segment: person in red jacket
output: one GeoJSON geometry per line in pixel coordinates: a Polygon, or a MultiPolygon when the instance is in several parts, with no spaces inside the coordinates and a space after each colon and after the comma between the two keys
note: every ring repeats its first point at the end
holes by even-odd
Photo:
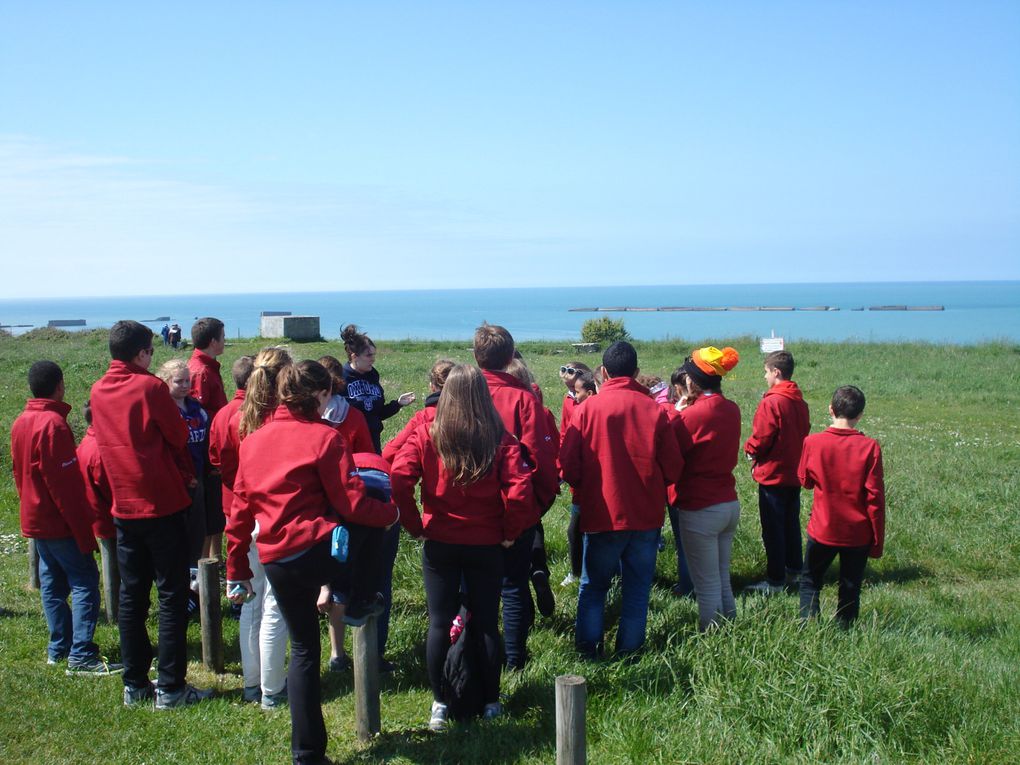
{"type": "Polygon", "coordinates": [[[121,582],[119,616],[121,655],[124,665],[124,704],[131,705],[149,702],[154,696],[148,673],[154,656],[146,627],[152,584],[156,584],[159,600],[158,678],[155,694],[156,709],[167,709],[196,702],[212,696],[210,691],[201,691],[187,684],[187,611],[189,576],[186,512],[190,502],[187,485],[195,479],[178,468],[191,462],[186,450],[189,431],[165,384],[147,371],[153,357],[152,331],[136,321],[118,321],[110,330],[109,346],[112,360],[107,372],[93,385],[90,398],[94,430],[113,495],[113,513],[117,536],[117,553],[121,582]]]}
{"type": "Polygon", "coordinates": [[[739,523],[740,511],[733,472],[737,462],[740,445],[741,417],[738,405],[724,397],[721,390],[722,379],[739,361],[737,350],[728,347],[721,350],[710,346],[695,350],[684,362],[683,370],[686,374],[685,406],[672,422],[684,459],[684,468],[676,487],[677,518],[684,552],[694,586],[699,614],[699,628],[704,631],[719,623],[719,619],[733,619],[737,613],[730,577],[730,558],[733,538],[739,523]]]}
{"type": "Polygon", "coordinates": [[[86,498],[95,518],[93,526],[94,535],[100,539],[116,541],[116,534],[112,514],[113,497],[111,487],[100,457],[98,444],[92,424],[92,414],[90,402],[86,401],[83,407],[83,417],[88,427],[76,451],[85,487],[86,498]]]}
{"type": "Polygon", "coordinates": [[[361,572],[377,562],[382,530],[398,521],[397,507],[370,496],[339,433],[321,421],[321,415],[332,394],[332,380],[328,370],[311,360],[284,367],[278,374],[277,397],[280,405],[266,422],[243,438],[234,488],[235,499],[228,528],[227,593],[236,603],[245,600],[252,591],[248,553],[255,522],[260,526],[255,545],[290,633],[291,657],[287,680],[292,728],[291,742],[293,763],[321,763],[325,758],[327,738],[322,714],[319,671],[321,648],[316,602],[323,585],[349,575],[353,591],[347,613],[348,623],[363,624],[368,617],[382,612],[382,603],[374,598],[375,580],[361,572]],[[347,550],[340,541],[348,537],[347,550]],[[339,541],[333,553],[334,537],[339,541]]]}
{"type": "Polygon", "coordinates": [[[364,414],[357,408],[350,404],[346,397],[346,383],[343,377],[343,364],[335,357],[327,355],[317,359],[330,373],[333,379],[333,394],[323,414],[323,419],[337,429],[344,439],[350,453],[364,453],[376,451],[374,443],[364,414]]]}
{"type": "Polygon", "coordinates": [[[621,612],[616,644],[618,655],[639,651],[645,639],[649,595],[654,574],[658,542],[665,515],[666,485],[677,480],[684,463],[665,413],[634,379],[638,372],[637,353],[631,344],[620,340],[609,347],[602,356],[603,382],[598,393],[575,410],[559,452],[564,479],[573,487],[580,510],[580,528],[584,536],[584,551],[575,627],[575,645],[585,658],[596,658],[603,650],[605,600],[613,578],[622,569],[621,612]]]}
{"type": "Polygon", "coordinates": [[[798,471],[799,479],[804,488],[814,490],[812,509],[808,525],[804,568],[800,580],[800,617],[806,619],[819,615],[819,596],[825,574],[835,557],[840,556],[838,602],[835,618],[841,626],[847,627],[856,619],[859,611],[860,590],[868,557],[879,559],[883,555],[885,534],[885,497],[882,455],[879,444],[856,429],[865,407],[865,395],[856,386],[842,386],[835,391],[829,409],[833,426],[805,439],[798,471]]]}
{"type": "Polygon", "coordinates": [[[504,427],[490,397],[483,375],[472,366],[461,364],[451,368],[431,425],[420,423],[396,456],[391,473],[394,497],[401,510],[401,523],[411,536],[424,539],[422,563],[429,617],[426,653],[429,678],[434,698],[429,727],[437,731],[446,726],[447,709],[441,686],[443,667],[450,644],[450,628],[459,608],[462,581],[466,590],[466,606],[471,615],[469,629],[484,642],[485,665],[482,674],[483,715],[491,718],[503,713],[499,700],[500,652],[498,613],[504,561],[502,551],[535,523],[530,467],[525,466],[518,442],[504,427]],[[421,483],[422,516],[415,501],[415,486],[421,483]]]}
{"type": "Polygon", "coordinates": [[[93,641],[100,603],[98,570],[92,554],[97,548],[93,532],[94,517],[86,498],[84,483],[79,469],[73,434],[65,419],[72,408],[63,401],[65,392],[62,369],[52,361],[37,361],[29,368],[28,381],[32,396],[11,428],[11,455],[15,483],[19,496],[22,535],[34,540],[39,556],[39,575],[42,604],[49,630],[48,663],[55,664],[66,658],[68,675],[100,675],[123,670],[122,665],[109,665],[100,657],[98,647],[93,641]]]}
{"type": "MultiPolygon", "coordinates": [[[[221,366],[217,358],[224,353],[225,345],[225,328],[223,322],[210,316],[196,320],[191,330],[194,351],[187,364],[191,377],[190,397],[198,401],[207,414],[210,422],[214,419],[216,414],[228,404],[221,373],[221,366]]],[[[225,524],[225,512],[222,502],[222,479],[219,471],[206,459],[206,467],[200,489],[203,493],[202,506],[205,518],[204,528],[206,533],[201,556],[220,558],[222,553],[222,536],[225,524]]]]}
{"type": "Polygon", "coordinates": [[[558,491],[558,478],[553,434],[547,433],[545,417],[541,405],[531,388],[505,372],[514,357],[515,344],[512,335],[502,326],[485,324],[475,330],[473,347],[474,355],[488,386],[493,403],[507,431],[517,438],[521,446],[524,459],[533,469],[532,478],[535,509],[533,522],[505,553],[503,590],[503,626],[507,669],[522,670],[527,662],[526,640],[534,618],[534,607],[530,586],[531,552],[540,517],[552,504],[558,491]]]}
{"type": "MultiPolygon", "coordinates": [[[[569,387],[569,392],[564,398],[560,424],[560,439],[561,443],[576,408],[589,397],[598,393],[594,376],[588,366],[577,362],[570,362],[560,368],[560,376],[569,387]]],[[[582,571],[583,549],[583,536],[580,530],[580,507],[577,503],[575,494],[571,489],[571,500],[570,517],[567,529],[568,552],[571,569],[560,585],[565,587],[579,582],[582,571]]]]}
{"type": "Polygon", "coordinates": [[[382,455],[391,465],[405,442],[420,424],[431,425],[435,415],[435,411],[440,395],[450,371],[455,365],[454,361],[447,359],[439,359],[433,365],[429,374],[429,380],[430,392],[424,402],[424,407],[413,414],[402,430],[383,447],[382,455]]]}
{"type": "Polygon", "coordinates": [[[763,543],[767,560],[766,579],[747,587],[747,591],[770,595],[782,592],[787,585],[794,586],[803,565],[800,525],[800,483],[796,474],[804,439],[810,431],[809,409],[796,383],[791,380],[795,365],[793,355],[787,351],[777,351],[766,355],[764,362],[764,377],[768,388],[757,408],[753,421],[751,437],[745,442],[744,451],[753,464],[752,476],[758,484],[759,506],[763,543]]]}

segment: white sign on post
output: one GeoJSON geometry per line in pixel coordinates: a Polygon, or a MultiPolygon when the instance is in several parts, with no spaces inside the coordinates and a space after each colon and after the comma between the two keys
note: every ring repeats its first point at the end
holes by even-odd
{"type": "Polygon", "coordinates": [[[775,336],[773,331],[771,338],[761,338],[760,343],[760,349],[762,353],[769,353],[777,351],[782,351],[785,347],[784,338],[775,336]]]}

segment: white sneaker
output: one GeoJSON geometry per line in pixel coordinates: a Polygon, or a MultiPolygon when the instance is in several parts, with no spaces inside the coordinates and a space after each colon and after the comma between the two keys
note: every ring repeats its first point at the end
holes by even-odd
{"type": "Polygon", "coordinates": [[[772,584],[767,580],[763,580],[746,587],[744,591],[751,594],[760,594],[768,596],[779,594],[784,592],[784,585],[776,585],[772,584]]]}
{"type": "Polygon", "coordinates": [[[434,700],[431,709],[431,714],[428,728],[434,732],[440,732],[446,729],[448,719],[448,710],[447,705],[434,700]]]}
{"type": "Polygon", "coordinates": [[[560,586],[565,587],[572,585],[578,582],[579,578],[575,576],[571,573],[567,573],[569,574],[564,578],[560,584],[560,586]]]}

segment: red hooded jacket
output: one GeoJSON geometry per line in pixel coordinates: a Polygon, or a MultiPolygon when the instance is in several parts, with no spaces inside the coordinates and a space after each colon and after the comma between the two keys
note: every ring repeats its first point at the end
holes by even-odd
{"type": "Polygon", "coordinates": [[[233,483],[235,497],[226,528],[228,541],[227,576],[232,581],[250,580],[252,576],[247,557],[256,520],[259,525],[257,547],[261,563],[268,563],[303,552],[331,533],[341,520],[365,526],[387,527],[399,519],[396,506],[369,497],[341,435],[327,423],[298,418],[285,407],[277,407],[270,420],[241,441],[238,470],[233,483]]]}
{"type": "Polygon", "coordinates": [[[75,448],[74,436],[66,420],[71,408],[68,404],[45,398],[34,398],[27,401],[24,411],[15,420],[11,428],[11,450],[13,473],[20,500],[20,520],[23,537],[50,539],[74,538],[80,551],[85,555],[97,549],[92,527],[94,518],[87,500],[75,448]]]}
{"type": "Polygon", "coordinates": [[[677,486],[676,504],[681,510],[696,511],[713,505],[737,500],[733,471],[738,461],[740,442],[741,417],[738,405],[718,394],[704,394],[670,420],[685,461],[677,486]]]}
{"type": "Polygon", "coordinates": [[[768,390],[760,402],[754,416],[751,436],[744,445],[744,451],[754,459],[752,478],[762,485],[800,486],[797,471],[804,439],[810,431],[809,409],[797,385],[791,381],[781,381],[768,390]]]}
{"type": "Polygon", "coordinates": [[[538,399],[528,385],[506,373],[483,369],[482,372],[488,385],[495,407],[501,418],[507,431],[517,438],[521,445],[523,458],[534,469],[533,478],[534,498],[542,512],[549,508],[558,493],[559,486],[554,441],[555,436],[546,432],[546,418],[538,399]]]}
{"type": "Polygon", "coordinates": [[[180,511],[189,506],[190,496],[186,488],[187,478],[177,466],[190,463],[191,459],[186,450],[189,435],[188,428],[166,385],[146,370],[129,362],[113,360],[107,372],[93,385],[90,396],[94,428],[102,460],[113,494],[113,516],[130,519],[163,517],[180,511]]]}
{"type": "Polygon", "coordinates": [[[191,374],[191,385],[190,396],[198,401],[206,411],[211,421],[228,402],[220,371],[222,366],[217,360],[199,350],[195,349],[187,364],[189,370],[191,374]]]}
{"type": "Polygon", "coordinates": [[[93,429],[90,425],[77,448],[78,463],[83,478],[86,497],[95,518],[93,529],[95,537],[105,539],[116,539],[116,532],[111,514],[113,501],[112,491],[100,458],[99,449],[93,429]]]}
{"type": "Polygon", "coordinates": [[[241,388],[235,392],[234,398],[223,407],[212,420],[209,430],[209,459],[212,466],[220,470],[222,478],[222,505],[225,516],[229,517],[234,496],[232,488],[238,465],[240,441],[238,432],[240,412],[246,392],[241,388]]]}
{"type": "Polygon", "coordinates": [[[803,487],[815,490],[807,532],[813,539],[826,545],[857,547],[871,544],[870,557],[879,558],[883,554],[885,530],[885,498],[882,455],[879,443],[856,430],[831,427],[805,438],[798,474],[803,487]]]}
{"type": "Polygon", "coordinates": [[[519,444],[513,436],[505,432],[490,470],[478,481],[467,486],[454,483],[435,450],[429,432],[430,423],[421,422],[408,437],[394,460],[391,475],[394,498],[401,511],[401,523],[411,535],[453,544],[492,545],[515,539],[525,530],[538,523],[538,515],[532,494],[532,471],[524,462],[519,444]],[[415,501],[415,486],[421,481],[422,518],[415,501]]]}
{"type": "Polygon", "coordinates": [[[665,413],[648,395],[646,390],[630,377],[617,377],[605,380],[598,395],[590,398],[574,410],[560,449],[560,461],[564,478],[575,490],[576,503],[581,507],[580,530],[586,533],[626,530],[638,531],[659,528],[663,523],[666,500],[666,485],[677,480],[683,467],[683,459],[665,413]]]}

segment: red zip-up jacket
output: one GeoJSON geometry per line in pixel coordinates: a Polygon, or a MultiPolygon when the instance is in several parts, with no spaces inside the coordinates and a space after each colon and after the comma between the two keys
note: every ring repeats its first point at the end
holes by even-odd
{"type": "Polygon", "coordinates": [[[343,437],[347,450],[350,454],[363,453],[375,453],[375,448],[367,422],[363,413],[354,406],[349,406],[347,414],[343,422],[338,424],[326,421],[331,426],[343,437]]]}
{"type": "Polygon", "coordinates": [[[420,423],[409,436],[395,458],[391,472],[392,491],[401,513],[401,523],[411,535],[453,544],[476,545],[494,545],[506,540],[515,540],[524,530],[538,523],[538,512],[534,502],[531,470],[524,462],[519,444],[508,432],[504,434],[491,468],[479,481],[466,486],[454,483],[435,450],[429,432],[430,424],[420,423]],[[415,486],[421,481],[422,516],[415,501],[415,486]]]}
{"type": "Polygon", "coordinates": [[[220,470],[222,481],[222,505],[225,516],[229,517],[234,497],[232,488],[238,465],[240,441],[239,434],[239,425],[240,411],[245,395],[245,389],[238,389],[231,400],[213,418],[209,430],[209,459],[212,466],[220,470]]]}
{"type": "Polygon", "coordinates": [[[221,364],[214,358],[195,348],[187,364],[189,370],[191,374],[191,389],[189,395],[200,403],[212,420],[219,411],[228,404],[221,373],[221,364]]]}
{"type": "Polygon", "coordinates": [[[94,517],[86,499],[84,485],[78,463],[73,434],[66,420],[71,408],[68,404],[45,398],[28,399],[24,410],[14,421],[11,428],[11,450],[13,474],[20,501],[20,520],[23,537],[50,539],[73,538],[83,555],[97,550],[92,528],[94,517]]]}
{"type": "Polygon", "coordinates": [[[516,437],[520,443],[524,459],[534,470],[532,478],[535,500],[541,513],[550,507],[559,491],[555,448],[553,444],[554,435],[546,433],[546,419],[539,401],[529,386],[506,373],[488,370],[481,370],[485,378],[496,409],[509,433],[516,437]]]}
{"type": "Polygon", "coordinates": [[[93,428],[89,426],[85,435],[77,448],[78,463],[83,479],[86,498],[95,518],[93,530],[95,536],[104,539],[116,539],[116,533],[111,513],[113,500],[112,491],[100,458],[99,449],[93,428]]]}
{"type": "Polygon", "coordinates": [[[226,528],[228,541],[227,576],[230,581],[250,580],[252,576],[247,557],[256,520],[260,526],[257,544],[259,559],[264,564],[301,553],[331,533],[341,520],[365,526],[387,527],[399,519],[396,506],[369,497],[341,435],[327,423],[298,418],[282,405],[276,409],[271,419],[241,442],[238,468],[233,485],[235,497],[226,528]]]}
{"type": "Polygon", "coordinates": [[[424,407],[414,413],[402,429],[383,447],[382,456],[391,466],[400,450],[414,431],[423,423],[428,430],[435,418],[436,408],[440,394],[436,392],[426,397],[424,407]]]}
{"type": "Polygon", "coordinates": [[[825,431],[808,436],[805,440],[798,472],[803,487],[815,490],[807,532],[814,540],[830,546],[860,547],[871,544],[870,557],[879,558],[883,554],[885,530],[885,499],[882,454],[878,442],[857,430],[829,427],[825,431]]]}
{"type": "Polygon", "coordinates": [[[738,461],[740,445],[741,416],[738,405],[719,394],[703,394],[696,401],[679,412],[679,416],[670,420],[685,461],[677,486],[676,504],[681,510],[694,511],[717,504],[737,500],[733,471],[738,461]]]}
{"type": "Polygon", "coordinates": [[[585,533],[629,530],[638,531],[660,528],[663,523],[667,484],[676,481],[683,467],[683,459],[665,413],[648,395],[646,390],[630,377],[617,377],[605,380],[598,395],[585,400],[584,405],[575,409],[560,449],[560,460],[564,478],[575,490],[576,503],[580,506],[580,530],[585,533]]]}
{"type": "Polygon", "coordinates": [[[804,439],[810,431],[809,409],[797,385],[791,381],[781,381],[768,390],[760,402],[754,416],[751,436],[744,445],[744,451],[754,459],[752,477],[761,485],[799,486],[797,471],[804,439]]]}
{"type": "Polygon", "coordinates": [[[94,429],[102,460],[113,494],[113,516],[125,519],[158,518],[178,512],[190,505],[190,495],[186,488],[188,477],[177,467],[192,461],[186,449],[189,435],[188,427],[164,383],[146,370],[129,362],[112,360],[108,371],[92,386],[90,398],[94,429]]]}

